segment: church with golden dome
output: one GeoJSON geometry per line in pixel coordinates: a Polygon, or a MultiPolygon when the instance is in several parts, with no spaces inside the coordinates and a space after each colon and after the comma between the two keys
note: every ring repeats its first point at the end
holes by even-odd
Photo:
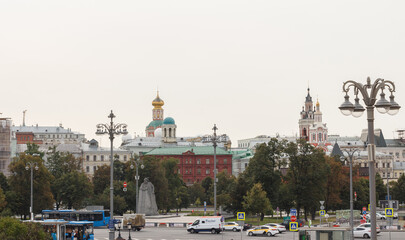
{"type": "Polygon", "coordinates": [[[156,97],[152,102],[153,107],[154,107],[152,111],[152,119],[153,119],[146,128],[146,136],[149,137],[155,137],[155,133],[156,129],[161,128],[163,123],[164,115],[164,111],[162,107],[164,105],[164,101],[159,97],[159,92],[157,92],[157,96],[156,97]]]}

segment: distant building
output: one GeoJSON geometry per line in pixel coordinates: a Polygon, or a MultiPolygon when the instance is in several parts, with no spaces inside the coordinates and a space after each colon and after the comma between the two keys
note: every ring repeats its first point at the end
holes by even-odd
{"type": "Polygon", "coordinates": [[[318,100],[315,108],[313,105],[312,98],[310,94],[310,90],[308,87],[307,91],[308,91],[305,101],[305,106],[302,107],[302,111],[300,112],[299,127],[299,134],[300,138],[304,139],[313,145],[319,147],[323,147],[326,151],[326,146],[330,145],[328,141],[328,129],[325,122],[323,124],[322,113],[320,110],[320,105],[318,100]]]}
{"type": "MultiPolygon", "coordinates": [[[[195,183],[201,183],[202,180],[207,177],[214,178],[214,147],[210,146],[203,146],[199,147],[195,146],[193,147],[167,147],[157,148],[145,154],[145,156],[154,156],[163,159],[174,158],[179,160],[178,167],[178,173],[182,175],[183,181],[188,185],[195,183]]],[[[217,167],[218,173],[223,171],[232,175],[232,154],[217,146],[216,151],[217,167]]]]}
{"type": "MultiPolygon", "coordinates": [[[[83,170],[89,177],[93,176],[95,171],[102,165],[106,165],[110,166],[111,148],[100,147],[97,141],[93,139],[87,143],[82,143],[81,146],[83,157],[83,170]]],[[[129,151],[121,149],[114,148],[113,153],[117,160],[125,163],[130,160],[131,154],[129,151]]]]}
{"type": "Polygon", "coordinates": [[[5,176],[9,176],[10,172],[8,168],[11,161],[12,155],[11,133],[11,130],[12,122],[10,118],[0,118],[0,172],[2,172],[5,176]]]}
{"type": "MultiPolygon", "coordinates": [[[[146,137],[134,136],[134,138],[128,137],[123,137],[123,141],[121,145],[121,148],[132,152],[140,156],[156,148],[165,147],[184,147],[191,146],[189,147],[198,146],[212,146],[212,140],[210,135],[206,135],[194,137],[177,137],[177,126],[174,118],[170,117],[164,118],[164,111],[162,107],[164,105],[164,101],[160,98],[158,93],[156,97],[152,102],[153,108],[152,113],[152,120],[146,127],[146,137]]],[[[222,147],[227,149],[231,149],[231,142],[229,138],[225,133],[221,135],[217,136],[218,140],[218,147],[222,147]]]]}
{"type": "Polygon", "coordinates": [[[49,147],[56,146],[63,144],[74,144],[79,145],[86,140],[85,135],[77,132],[73,132],[70,128],[66,129],[61,125],[59,126],[12,126],[12,139],[16,140],[17,146],[17,153],[23,152],[27,149],[26,144],[29,143],[34,143],[40,146],[40,150],[47,151],[49,147]]]}

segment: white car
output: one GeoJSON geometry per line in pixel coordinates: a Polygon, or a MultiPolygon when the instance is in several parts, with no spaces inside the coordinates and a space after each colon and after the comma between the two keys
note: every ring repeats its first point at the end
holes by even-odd
{"type": "Polygon", "coordinates": [[[377,212],[376,215],[376,219],[378,219],[385,220],[386,218],[386,216],[377,212]]]}
{"type": "Polygon", "coordinates": [[[247,230],[247,235],[250,236],[260,235],[269,236],[274,236],[279,233],[277,229],[272,227],[266,226],[260,226],[255,228],[247,230]]]}
{"type": "Polygon", "coordinates": [[[359,227],[357,227],[353,229],[354,238],[355,237],[370,238],[371,236],[371,228],[359,227]]]}
{"type": "MultiPolygon", "coordinates": [[[[366,223],[362,224],[360,224],[360,225],[356,227],[358,228],[367,228],[371,230],[371,223],[366,223]]],[[[377,234],[381,232],[380,227],[378,226],[376,226],[376,230],[377,234]]]]}
{"type": "Polygon", "coordinates": [[[234,222],[225,222],[224,226],[224,230],[231,230],[235,232],[243,230],[242,229],[242,225],[241,227],[238,223],[234,222]]]}
{"type": "Polygon", "coordinates": [[[265,226],[269,226],[277,229],[279,233],[286,232],[286,227],[282,225],[274,223],[269,223],[265,224],[265,226]]]}

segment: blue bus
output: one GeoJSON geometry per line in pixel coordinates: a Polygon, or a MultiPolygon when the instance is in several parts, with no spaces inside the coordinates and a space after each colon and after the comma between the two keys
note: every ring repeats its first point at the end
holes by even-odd
{"type": "Polygon", "coordinates": [[[51,219],[62,219],[66,221],[88,221],[92,222],[94,227],[98,227],[105,226],[109,223],[110,217],[110,215],[109,210],[42,210],[42,220],[51,219]]]}
{"type": "Polygon", "coordinates": [[[94,235],[93,222],[89,221],[71,221],[67,223],[66,224],[66,239],[68,240],[72,239],[76,240],[94,240],[94,235]]]}

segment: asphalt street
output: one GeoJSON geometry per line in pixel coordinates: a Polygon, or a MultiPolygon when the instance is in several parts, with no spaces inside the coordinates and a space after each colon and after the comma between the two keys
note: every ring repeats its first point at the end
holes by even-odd
{"type": "MultiPolygon", "coordinates": [[[[298,233],[288,232],[277,235],[273,237],[255,236],[250,237],[246,235],[246,232],[226,232],[218,234],[205,233],[191,234],[187,232],[185,228],[155,228],[151,227],[149,228],[145,228],[138,232],[131,232],[131,238],[134,240],[197,240],[201,239],[218,240],[259,240],[268,239],[291,240],[298,240],[298,233]]],[[[389,232],[381,232],[377,237],[377,239],[382,240],[405,240],[405,232],[391,232],[391,238],[389,232]]],[[[108,240],[108,229],[95,229],[95,240],[108,240]]],[[[129,231],[124,231],[126,232],[121,232],[121,238],[128,239],[129,231]]],[[[315,235],[311,236],[311,239],[315,240],[315,235]]],[[[116,237],[118,237],[118,232],[116,232],[116,237]]]]}

